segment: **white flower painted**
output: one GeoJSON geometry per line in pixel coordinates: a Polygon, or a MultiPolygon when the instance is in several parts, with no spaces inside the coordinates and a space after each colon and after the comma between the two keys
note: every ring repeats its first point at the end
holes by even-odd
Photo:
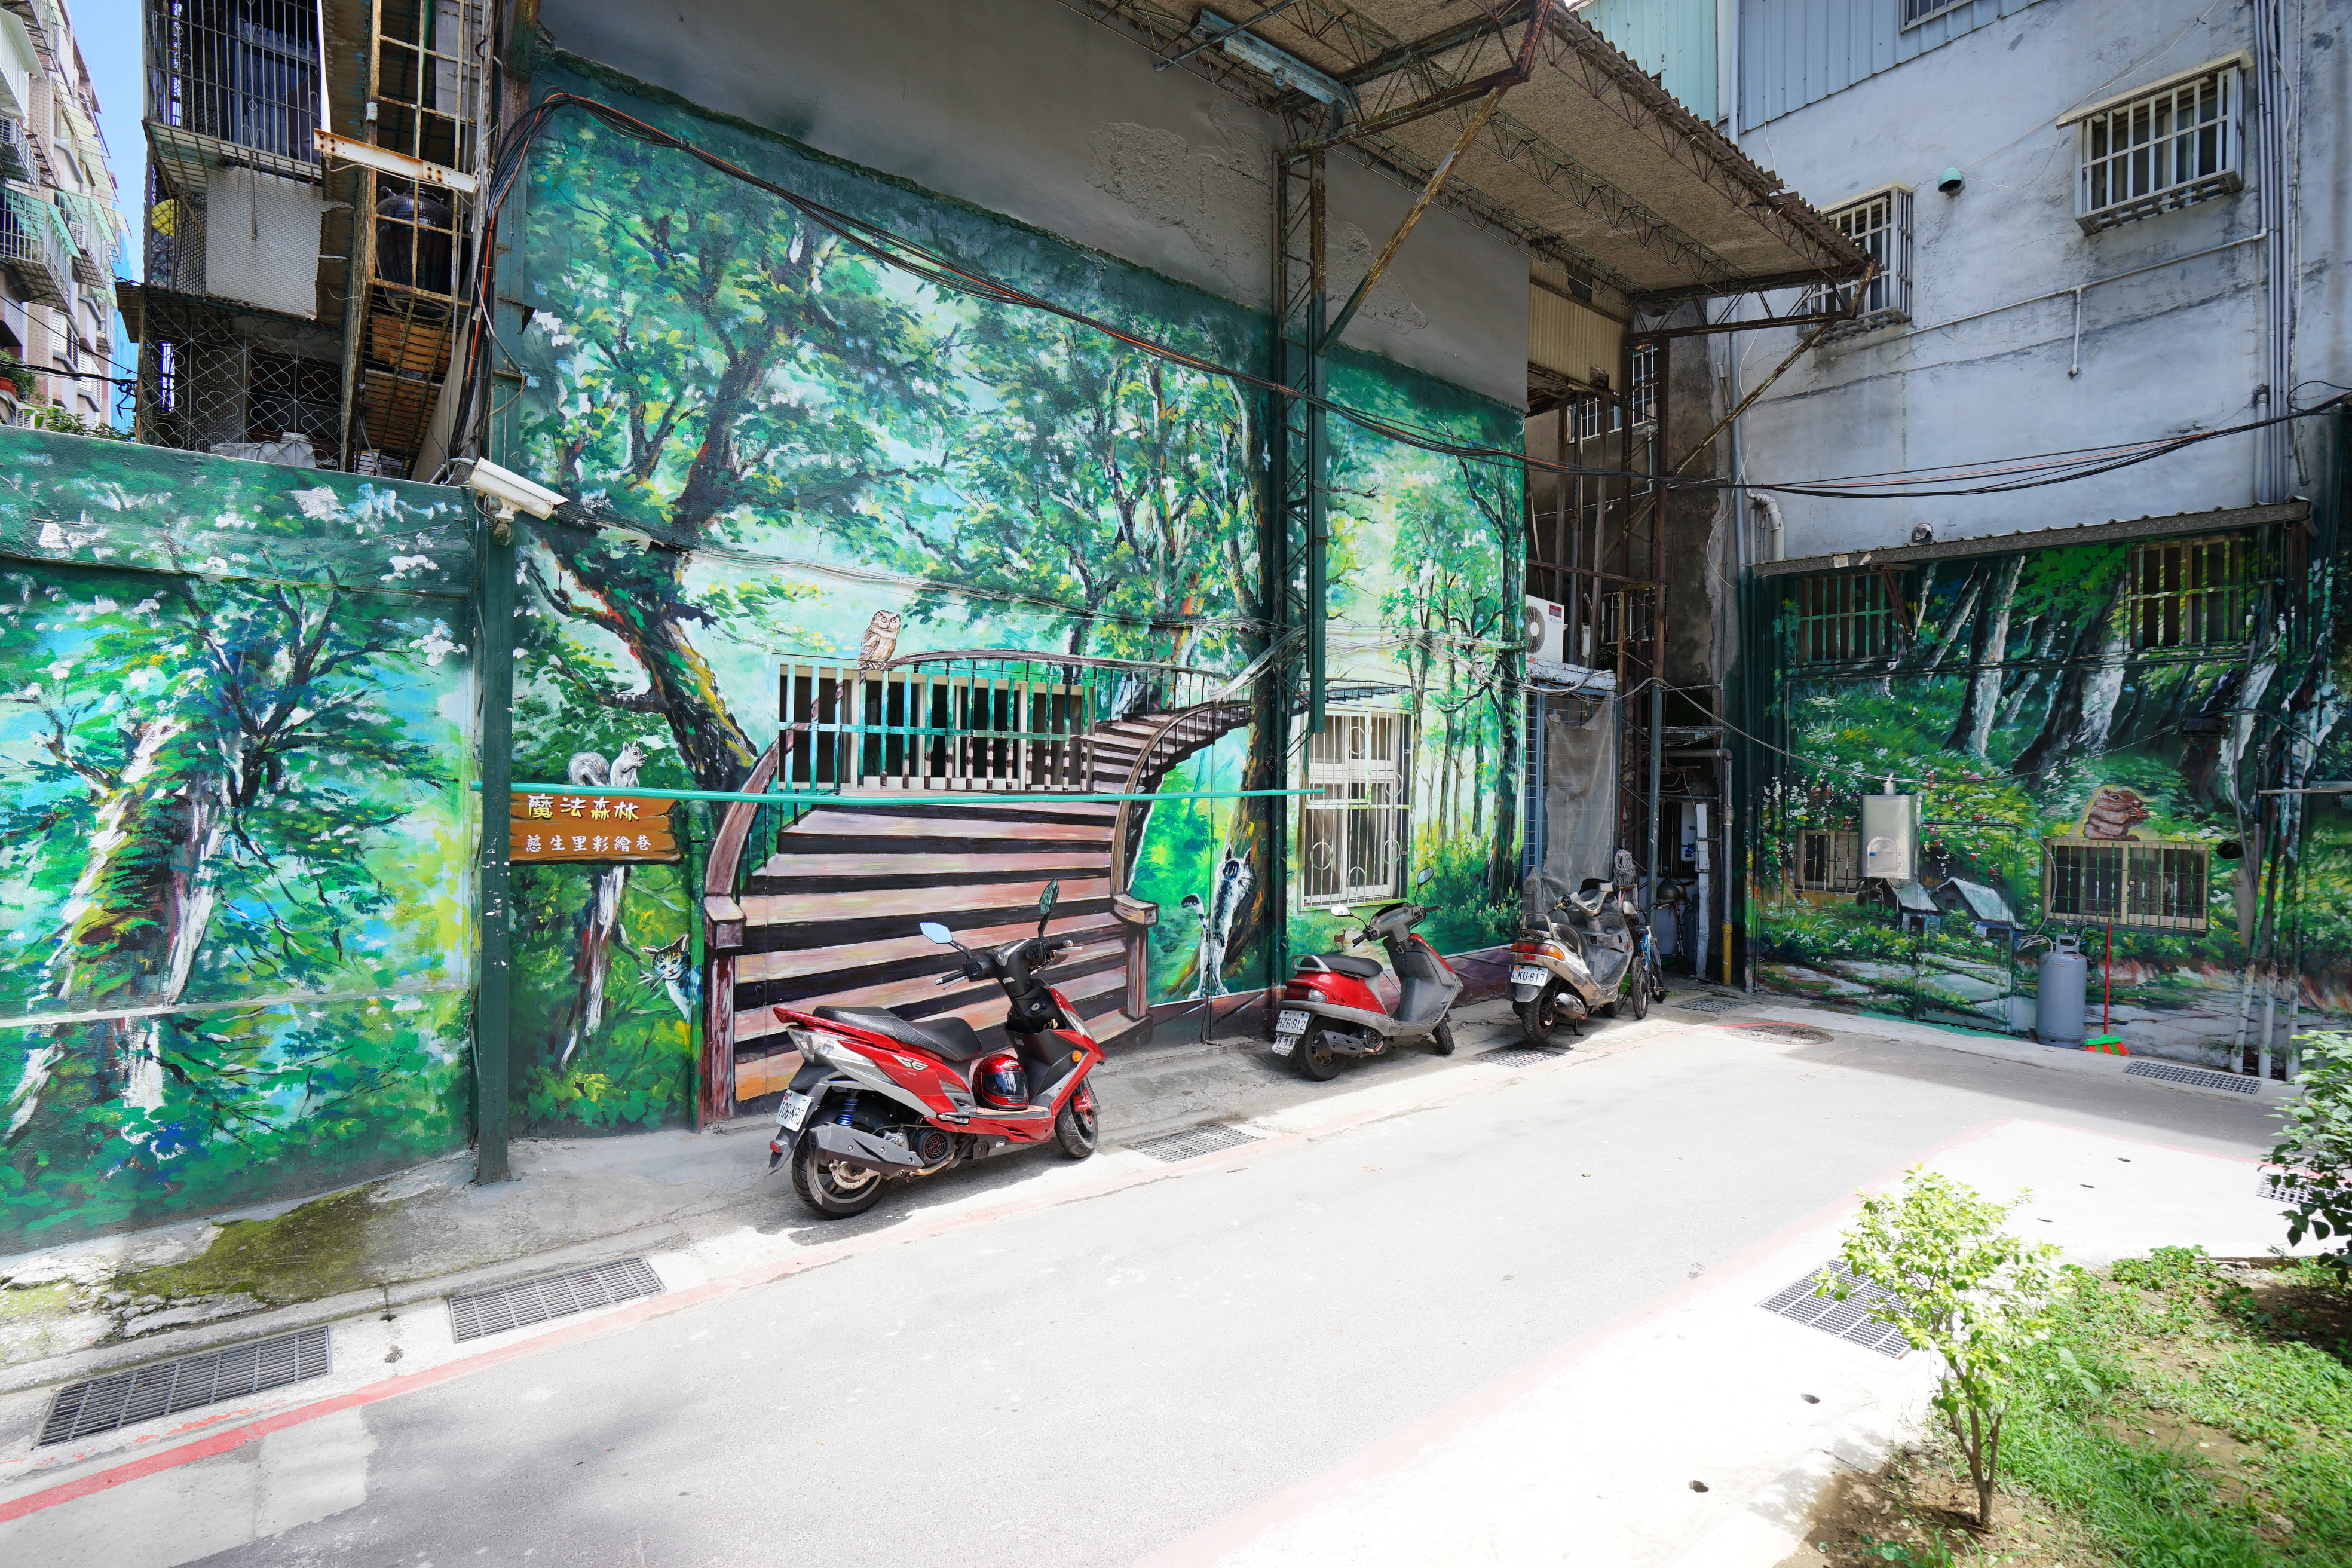
{"type": "Polygon", "coordinates": [[[293,492],[293,499],[305,517],[314,521],[323,521],[335,519],[341,510],[339,499],[331,487],[320,486],[310,489],[293,492]]]}

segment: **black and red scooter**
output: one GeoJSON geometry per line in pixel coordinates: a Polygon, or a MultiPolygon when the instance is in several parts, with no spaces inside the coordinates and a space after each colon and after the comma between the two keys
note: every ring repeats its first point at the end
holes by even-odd
{"type": "Polygon", "coordinates": [[[809,1208],[827,1218],[854,1216],[874,1206],[889,1179],[931,1175],[971,1159],[1051,1141],[1069,1159],[1086,1159],[1096,1150],[1098,1115],[1088,1075],[1105,1058],[1063,993],[1038,981],[1036,973],[1074,943],[1043,935],[1059,893],[1057,880],[1048,882],[1038,902],[1038,934],[985,950],[968,949],[938,921],[919,925],[926,938],[963,953],[963,963],[941,977],[940,984],[995,978],[1008,997],[1007,1047],[990,1048],[968,1022],[950,1016],[916,1021],[894,1010],[819,1006],[808,1012],[774,1007],[803,1058],[781,1106],[768,1169],[790,1163],[794,1191],[809,1208]]]}

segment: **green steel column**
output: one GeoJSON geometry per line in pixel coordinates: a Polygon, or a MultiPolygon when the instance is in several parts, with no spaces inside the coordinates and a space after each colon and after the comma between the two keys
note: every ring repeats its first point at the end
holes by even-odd
{"type": "MultiPolygon", "coordinates": [[[[1326,415],[1319,404],[1309,404],[1306,418],[1306,500],[1307,503],[1306,619],[1308,686],[1307,732],[1319,735],[1325,728],[1328,621],[1328,449],[1326,415]]],[[[1318,399],[1327,395],[1328,376],[1324,341],[1328,300],[1326,171],[1322,152],[1309,157],[1310,280],[1305,326],[1307,390],[1318,399]]]]}
{"type": "Polygon", "coordinates": [[[509,846],[515,552],[508,527],[485,523],[480,541],[479,633],[481,829],[479,872],[479,957],[474,1043],[478,1184],[509,1181],[509,1052],[511,1004],[509,846]]]}

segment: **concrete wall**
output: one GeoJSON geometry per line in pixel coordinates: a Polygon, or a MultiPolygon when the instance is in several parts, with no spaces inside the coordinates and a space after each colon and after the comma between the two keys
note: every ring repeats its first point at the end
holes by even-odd
{"type": "MultiPolygon", "coordinates": [[[[1275,121],[1180,68],[1155,74],[1145,47],[1052,0],[984,0],[953,7],[892,0],[845,7],[806,0],[707,0],[691,7],[646,6],[604,0],[553,0],[540,15],[559,46],[683,98],[1262,310],[1271,295],[1275,121]]],[[[1516,406],[1525,403],[1528,268],[1515,244],[1440,209],[1425,218],[1343,341],[1516,406]]],[[[1335,292],[1352,287],[1412,195],[1387,176],[1335,159],[1332,176],[1335,292]]]]}
{"type": "MultiPolygon", "coordinates": [[[[2263,195],[2250,173],[2247,191],[2085,237],[2074,221],[2077,132],[2054,123],[2063,112],[2250,45],[2247,9],[2178,0],[2046,0],[1992,20],[1746,132],[1741,144],[1825,208],[1895,180],[1916,186],[1913,321],[1815,352],[1785,374],[1741,423],[1747,477],[1794,480],[2091,447],[2237,424],[2264,415],[2263,195]],[[1967,171],[1960,195],[1938,195],[1936,176],[1948,166],[1967,171]],[[2075,340],[2075,286],[2084,284],[2078,344],[2075,340]]],[[[1869,502],[1785,498],[1790,556],[1903,542],[1922,523],[1945,539],[2246,504],[2256,499],[2255,437],[2232,437],[2096,479],[2000,496],[1869,502]]],[[[2300,330],[2295,380],[2352,383],[2340,332],[2346,226],[2346,43],[2326,27],[2298,24],[2290,5],[2288,69],[2299,90],[2300,330]]],[[[1750,388],[1786,355],[1794,337],[1777,331],[1725,339],[1718,361],[1750,388]]],[[[1792,47],[1786,28],[1760,29],[1797,0],[1747,7],[1743,45],[1755,116],[1754,73],[1792,47]]],[[[1835,41],[1807,33],[1822,61],[1835,41]]],[[[2305,404],[2327,393],[2305,384],[2305,404]]]]}

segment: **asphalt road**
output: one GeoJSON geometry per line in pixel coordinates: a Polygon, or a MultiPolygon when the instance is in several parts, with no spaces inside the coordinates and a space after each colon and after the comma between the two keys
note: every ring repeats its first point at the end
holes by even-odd
{"type": "MultiPolygon", "coordinates": [[[[2084,1078],[1861,1035],[1806,1045],[1703,1029],[1305,1141],[1255,1151],[1097,1196],[917,1238],[337,1415],[304,1447],[312,1521],[204,1560],[219,1564],[678,1564],[763,1560],[839,1568],[905,1564],[1129,1564],[1336,1466],[1976,1126],[2019,1117],[2247,1157],[2268,1148],[2270,1118],[2261,1107],[2122,1079],[2084,1078]]],[[[168,1538],[178,1511],[250,1485],[251,1453],[210,1458],[112,1494],[168,1538]]],[[[779,1223],[802,1224],[781,1189],[779,1223]]]]}

